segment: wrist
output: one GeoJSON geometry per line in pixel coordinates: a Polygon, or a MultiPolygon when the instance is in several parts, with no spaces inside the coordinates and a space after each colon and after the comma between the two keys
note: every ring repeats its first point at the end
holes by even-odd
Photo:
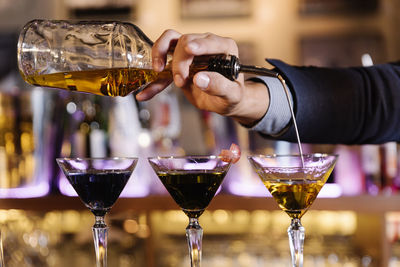
{"type": "Polygon", "coordinates": [[[238,103],[236,111],[230,117],[239,123],[247,127],[251,127],[253,126],[264,117],[268,109],[270,100],[269,93],[268,89],[264,83],[257,82],[251,81],[244,81],[243,95],[241,101],[238,103]]]}

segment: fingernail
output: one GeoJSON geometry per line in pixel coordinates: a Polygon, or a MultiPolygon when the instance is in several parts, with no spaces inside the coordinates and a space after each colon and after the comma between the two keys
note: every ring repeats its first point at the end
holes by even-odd
{"type": "Polygon", "coordinates": [[[175,75],[174,76],[174,82],[176,86],[180,87],[184,85],[184,81],[181,75],[177,74],[175,75]]]}
{"type": "Polygon", "coordinates": [[[135,98],[137,99],[135,100],[142,101],[144,100],[144,97],[142,93],[141,92],[137,94],[136,94],[135,98]]]}
{"type": "Polygon", "coordinates": [[[199,45],[195,42],[189,42],[187,45],[189,49],[193,52],[194,52],[199,49],[199,45]]]}
{"type": "Polygon", "coordinates": [[[200,73],[196,75],[196,79],[195,82],[196,84],[199,88],[204,90],[205,89],[208,87],[210,80],[210,79],[206,74],[202,74],[200,73]]]}
{"type": "Polygon", "coordinates": [[[161,59],[159,58],[154,58],[153,63],[153,69],[156,71],[162,71],[164,66],[163,67],[163,63],[161,59]]]}

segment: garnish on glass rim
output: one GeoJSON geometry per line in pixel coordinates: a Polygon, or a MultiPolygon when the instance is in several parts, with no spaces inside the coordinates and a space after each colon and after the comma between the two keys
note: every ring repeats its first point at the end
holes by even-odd
{"type": "Polygon", "coordinates": [[[232,144],[229,150],[225,149],[221,150],[221,152],[219,156],[221,156],[223,161],[228,162],[235,163],[239,160],[241,156],[241,152],[239,146],[233,143],[232,144]]]}

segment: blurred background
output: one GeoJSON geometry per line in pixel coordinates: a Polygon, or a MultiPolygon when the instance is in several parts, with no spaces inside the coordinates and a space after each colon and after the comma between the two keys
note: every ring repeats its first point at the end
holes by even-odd
{"type": "MultiPolygon", "coordinates": [[[[217,196],[200,220],[204,230],[203,266],[288,266],[290,261],[286,233],[288,218],[277,207],[245,158],[249,153],[281,153],[298,152],[294,144],[265,139],[224,117],[195,109],[186,101],[179,89],[172,86],[148,102],[138,104],[132,95],[122,98],[110,98],[35,87],[25,84],[19,75],[16,60],[18,34],[24,24],[33,19],[117,20],[132,22],[142,29],[150,39],[155,40],[165,30],[171,28],[183,33],[209,32],[233,38],[239,45],[241,62],[269,67],[264,58],[277,58],[294,65],[340,66],[357,66],[400,60],[400,1],[396,0],[97,0],[0,0],[0,209],[0,218],[7,266],[94,266],[94,252],[90,228],[93,218],[76,196],[56,165],[55,158],[62,156],[137,156],[141,159],[128,185],[108,217],[110,227],[109,262],[110,266],[189,266],[184,230],[188,220],[169,197],[146,161],[147,156],[173,154],[215,154],[235,141],[242,149],[242,159],[232,167],[217,196]]],[[[337,167],[311,210],[303,219],[306,230],[305,266],[400,266],[400,196],[399,148],[395,142],[381,145],[350,146],[304,145],[305,152],[335,152],[341,154],[337,167]]]]}

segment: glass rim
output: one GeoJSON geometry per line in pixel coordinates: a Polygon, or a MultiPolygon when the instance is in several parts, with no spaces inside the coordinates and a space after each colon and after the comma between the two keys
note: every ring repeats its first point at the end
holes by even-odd
{"type": "Polygon", "coordinates": [[[157,159],[161,159],[165,160],[170,159],[222,159],[223,157],[224,156],[216,155],[188,155],[184,156],[183,155],[179,156],[155,156],[147,157],[148,160],[157,159]]]}
{"type": "Polygon", "coordinates": [[[60,157],[56,158],[56,161],[67,160],[85,161],[100,160],[139,160],[139,157],[134,157],[128,156],[126,157],[122,156],[118,156],[116,157],[60,157]]]}
{"type": "Polygon", "coordinates": [[[327,157],[334,157],[336,158],[340,155],[333,153],[305,153],[301,154],[251,154],[246,157],[248,158],[252,158],[256,157],[263,158],[267,158],[271,159],[276,158],[285,158],[283,157],[289,158],[293,158],[302,156],[307,158],[308,157],[316,157],[320,158],[327,157]]]}

